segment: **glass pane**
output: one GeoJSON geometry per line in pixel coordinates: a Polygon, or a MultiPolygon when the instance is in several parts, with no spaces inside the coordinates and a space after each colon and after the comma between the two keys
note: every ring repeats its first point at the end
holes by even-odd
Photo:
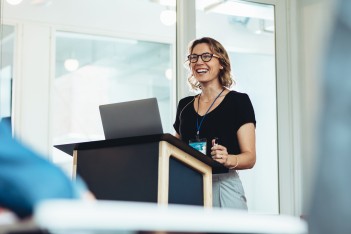
{"type": "Polygon", "coordinates": [[[241,92],[247,93],[252,101],[255,111],[257,124],[256,129],[256,141],[257,159],[256,164],[253,169],[240,171],[239,172],[245,191],[248,202],[249,211],[257,213],[279,214],[278,197],[277,126],[276,95],[275,52],[274,11],[274,6],[254,3],[243,1],[223,1],[197,0],[196,5],[197,38],[205,36],[210,36],[222,43],[227,50],[231,60],[233,77],[236,82],[232,89],[241,92]]]}
{"type": "Polygon", "coordinates": [[[12,94],[12,86],[13,68],[14,46],[14,40],[15,36],[14,27],[9,25],[1,25],[1,56],[0,87],[0,118],[7,117],[11,116],[12,94]]]}
{"type": "Polygon", "coordinates": [[[57,32],[56,37],[56,78],[54,82],[54,105],[53,126],[54,144],[61,144],[67,142],[78,142],[104,139],[104,135],[98,107],[99,105],[154,97],[158,99],[162,122],[165,132],[170,132],[173,120],[171,99],[172,89],[172,45],[163,43],[142,41],[138,40],[96,36],[92,35],[57,32]]]}
{"type": "MultiPolygon", "coordinates": [[[[113,103],[153,97],[157,98],[159,105],[164,132],[173,132],[172,126],[176,104],[175,99],[174,60],[175,28],[175,5],[158,1],[141,0],[106,0],[101,4],[91,0],[78,0],[74,1],[56,1],[46,7],[52,14],[46,12],[47,20],[55,25],[59,24],[55,29],[55,79],[53,84],[52,125],[53,144],[99,140],[104,138],[98,106],[102,104],[113,103]],[[81,6],[85,6],[83,12],[81,6]]],[[[65,169],[71,171],[71,158],[53,148],[53,160],[65,169]]]]}

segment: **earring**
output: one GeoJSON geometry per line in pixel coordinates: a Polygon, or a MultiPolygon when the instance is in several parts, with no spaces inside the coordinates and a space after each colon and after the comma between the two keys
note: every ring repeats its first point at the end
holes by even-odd
{"type": "Polygon", "coordinates": [[[220,68],[221,69],[223,69],[222,65],[220,68]]]}

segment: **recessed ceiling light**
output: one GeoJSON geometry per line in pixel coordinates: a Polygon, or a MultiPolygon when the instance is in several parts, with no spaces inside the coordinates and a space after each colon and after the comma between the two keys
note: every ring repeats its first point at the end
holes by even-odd
{"type": "Polygon", "coordinates": [[[19,4],[24,0],[6,0],[9,4],[14,5],[18,5],[19,4]]]}
{"type": "Polygon", "coordinates": [[[72,72],[78,69],[79,65],[79,61],[76,59],[69,58],[71,59],[66,59],[64,63],[64,66],[66,70],[72,72]]]}

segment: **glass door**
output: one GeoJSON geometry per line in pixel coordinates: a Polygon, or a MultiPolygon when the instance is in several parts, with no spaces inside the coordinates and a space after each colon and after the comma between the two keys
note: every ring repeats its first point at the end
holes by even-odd
{"type": "Polygon", "coordinates": [[[231,61],[233,77],[236,83],[231,89],[248,94],[253,104],[257,121],[256,130],[256,141],[257,159],[256,164],[253,169],[240,171],[239,172],[247,197],[249,210],[252,213],[279,214],[278,183],[278,160],[277,119],[276,66],[275,43],[275,21],[274,6],[243,1],[228,0],[224,1],[212,0],[196,0],[196,38],[207,36],[212,37],[221,42],[228,51],[231,61]]]}

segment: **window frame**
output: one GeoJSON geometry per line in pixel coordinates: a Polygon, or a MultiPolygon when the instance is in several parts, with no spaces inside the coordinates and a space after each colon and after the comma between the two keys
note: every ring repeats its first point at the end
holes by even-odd
{"type": "MultiPolygon", "coordinates": [[[[296,38],[292,38],[293,33],[297,33],[296,24],[291,18],[296,18],[296,3],[291,1],[271,0],[244,0],[240,2],[248,2],[273,5],[275,9],[275,31],[276,69],[277,102],[278,156],[279,213],[299,216],[302,212],[302,197],[301,193],[302,186],[301,171],[300,167],[301,163],[301,148],[299,139],[300,129],[300,121],[299,117],[300,109],[300,104],[299,95],[293,95],[298,93],[297,66],[296,60],[292,58],[297,58],[297,45],[296,38]]],[[[182,63],[182,58],[186,57],[187,43],[194,38],[196,33],[195,20],[195,0],[177,0],[177,52],[177,79],[177,95],[178,101],[183,97],[189,95],[189,91],[187,91],[187,81],[186,76],[182,63]],[[178,28],[183,30],[178,35],[178,28]]]]}

